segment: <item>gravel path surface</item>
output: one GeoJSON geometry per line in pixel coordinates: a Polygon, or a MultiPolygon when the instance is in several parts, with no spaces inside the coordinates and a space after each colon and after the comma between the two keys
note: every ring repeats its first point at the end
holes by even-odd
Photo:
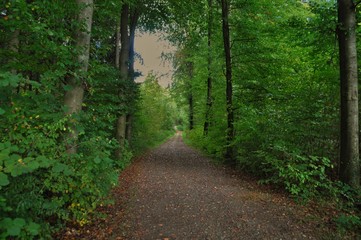
{"type": "Polygon", "coordinates": [[[150,152],[147,156],[137,163],[137,176],[129,190],[134,193],[127,204],[128,208],[125,239],[161,239],[165,240],[172,239],[318,239],[312,229],[304,223],[305,214],[292,202],[276,194],[264,192],[245,180],[221,167],[214,166],[209,159],[184,144],[180,135],[180,133],[157,149],[150,152]]]}
{"type": "Polygon", "coordinates": [[[108,214],[108,218],[95,224],[84,233],[73,233],[69,230],[67,239],[128,239],[161,240],[180,239],[184,240],[199,239],[219,240],[224,239],[322,239],[322,232],[315,223],[310,221],[311,217],[306,208],[298,205],[282,194],[273,192],[262,186],[258,186],[256,182],[222,166],[215,166],[208,158],[203,156],[197,151],[185,145],[182,140],[181,135],[177,135],[158,148],[147,153],[125,170],[120,177],[120,187],[114,191],[115,204],[102,210],[108,214]]]}

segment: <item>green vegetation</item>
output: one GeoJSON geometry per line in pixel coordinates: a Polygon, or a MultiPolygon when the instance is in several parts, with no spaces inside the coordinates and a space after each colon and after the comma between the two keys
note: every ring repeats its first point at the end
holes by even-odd
{"type": "Polygon", "coordinates": [[[78,61],[80,55],[85,53],[86,45],[82,45],[77,34],[84,30],[82,19],[77,17],[80,11],[87,10],[85,1],[78,1],[79,5],[71,1],[33,1],[11,0],[0,6],[1,15],[0,20],[0,238],[35,239],[49,239],[53,233],[68,222],[81,225],[87,224],[96,214],[96,207],[110,202],[109,192],[117,183],[119,172],[129,164],[134,151],[146,148],[156,141],[160,141],[169,136],[173,127],[172,116],[167,113],[175,108],[165,90],[161,89],[154,79],[140,88],[131,80],[122,76],[114,64],[114,41],[120,9],[122,5],[121,1],[98,1],[93,16],[88,69],[84,68],[84,62],[78,61]],[[136,114],[137,118],[132,124],[135,128],[132,140],[133,148],[127,144],[119,147],[119,143],[115,136],[117,117],[125,114],[136,114]],[[84,96],[78,104],[82,110],[64,102],[65,95],[74,95],[79,86],[84,92],[84,96]],[[150,104],[157,104],[153,109],[150,104]],[[164,118],[159,120],[160,113],[164,118]]]}
{"type": "Polygon", "coordinates": [[[106,0],[47,1],[3,0],[0,9],[0,238],[32,239],[50,238],[52,233],[66,223],[85,225],[95,215],[97,207],[108,202],[109,191],[116,185],[119,172],[129,164],[133,154],[158,144],[178,130],[186,130],[187,139],[193,144],[223,163],[238,167],[259,177],[261,182],[279,185],[299,200],[328,199],[342,211],[334,221],[341,230],[360,230],[360,178],[357,67],[356,57],[361,45],[355,41],[360,38],[359,22],[361,5],[350,0],[271,1],[223,0],[178,1],[106,0]],[[139,74],[134,69],[134,38],[136,29],[144,31],[162,31],[177,48],[174,58],[174,83],[170,89],[162,89],[152,73],[140,87],[133,81],[139,74]]]}
{"type": "MultiPolygon", "coordinates": [[[[209,1],[188,2],[184,6],[192,6],[192,10],[178,6],[173,10],[181,35],[170,30],[170,39],[180,46],[175,58],[176,74],[172,90],[179,104],[186,108],[190,117],[186,134],[189,142],[223,163],[230,164],[259,177],[261,183],[274,184],[285,189],[298,200],[305,202],[316,199],[332,202],[347,214],[334,219],[339,227],[352,226],[353,231],[359,228],[361,192],[358,188],[360,176],[358,158],[346,177],[340,173],[345,170],[346,156],[340,153],[340,146],[347,144],[341,137],[347,135],[345,126],[340,130],[340,103],[339,56],[336,34],[338,24],[336,1],[272,1],[272,5],[266,1],[209,1]],[[228,79],[230,73],[226,71],[227,61],[224,49],[226,39],[223,33],[225,16],[222,12],[222,5],[230,4],[228,15],[231,43],[232,88],[229,92],[228,79]],[[355,181],[351,179],[351,174],[356,174],[355,181]],[[176,16],[188,16],[181,19],[176,16]],[[229,106],[232,111],[230,116],[229,106]]],[[[358,155],[358,145],[354,149],[358,155]]],[[[353,148],[347,148],[350,154],[353,148]]]]}
{"type": "Polygon", "coordinates": [[[140,87],[140,98],[138,102],[138,107],[135,116],[134,130],[132,148],[138,151],[146,149],[157,145],[174,134],[175,130],[175,123],[179,115],[174,101],[171,97],[168,90],[165,89],[160,86],[155,75],[150,74],[145,81],[140,87]]]}

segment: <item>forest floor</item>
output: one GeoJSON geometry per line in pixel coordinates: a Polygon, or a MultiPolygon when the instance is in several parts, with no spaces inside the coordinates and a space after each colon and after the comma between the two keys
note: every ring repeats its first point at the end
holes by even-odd
{"type": "Polygon", "coordinates": [[[194,239],[310,239],[338,239],[330,230],[327,212],[314,207],[297,204],[285,194],[260,185],[253,179],[223,166],[217,166],[208,158],[183,143],[181,136],[179,133],[158,148],[151,151],[139,158],[120,175],[120,186],[113,191],[114,205],[104,207],[100,210],[108,215],[107,217],[81,229],[69,228],[62,235],[62,239],[143,239],[147,240],[194,239]]]}

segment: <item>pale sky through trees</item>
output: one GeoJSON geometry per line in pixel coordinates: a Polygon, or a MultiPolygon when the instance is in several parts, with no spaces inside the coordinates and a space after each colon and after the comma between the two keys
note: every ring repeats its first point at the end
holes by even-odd
{"type": "Polygon", "coordinates": [[[135,51],[140,54],[143,59],[143,64],[141,64],[140,60],[136,59],[135,65],[135,69],[142,72],[143,76],[137,78],[135,82],[140,82],[144,81],[149,72],[153,71],[159,78],[159,82],[161,86],[166,87],[171,83],[172,74],[173,70],[171,61],[166,61],[161,58],[162,53],[170,53],[174,51],[174,47],[170,46],[170,44],[164,40],[160,40],[159,34],[141,33],[143,34],[137,33],[135,40],[135,51]]]}

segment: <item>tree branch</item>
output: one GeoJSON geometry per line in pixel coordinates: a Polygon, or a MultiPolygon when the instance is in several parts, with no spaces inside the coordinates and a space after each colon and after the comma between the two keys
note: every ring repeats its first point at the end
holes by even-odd
{"type": "Polygon", "coordinates": [[[361,2],[361,0],[355,3],[354,4],[354,8],[356,8],[361,2]]]}

